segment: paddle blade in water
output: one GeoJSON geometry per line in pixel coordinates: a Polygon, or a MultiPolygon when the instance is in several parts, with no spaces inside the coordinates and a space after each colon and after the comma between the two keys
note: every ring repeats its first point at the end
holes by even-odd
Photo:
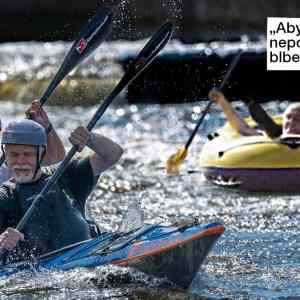
{"type": "Polygon", "coordinates": [[[166,164],[166,169],[167,173],[178,173],[179,171],[180,166],[185,158],[186,158],[187,154],[188,151],[184,148],[185,149],[181,149],[174,154],[169,157],[166,164]]]}

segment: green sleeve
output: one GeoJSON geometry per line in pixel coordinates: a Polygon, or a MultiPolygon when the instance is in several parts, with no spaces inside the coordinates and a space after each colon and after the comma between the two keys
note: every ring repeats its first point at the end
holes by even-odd
{"type": "Polygon", "coordinates": [[[62,187],[65,188],[68,193],[71,193],[73,199],[77,201],[77,202],[84,207],[86,200],[94,188],[98,180],[99,176],[94,176],[92,168],[90,164],[89,158],[85,158],[83,159],[76,159],[71,162],[64,172],[59,181],[59,184],[62,184],[62,187]]]}

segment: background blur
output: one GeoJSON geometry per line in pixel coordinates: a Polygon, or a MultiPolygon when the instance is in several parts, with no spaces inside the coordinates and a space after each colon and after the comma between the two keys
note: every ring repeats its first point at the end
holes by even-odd
{"type": "Polygon", "coordinates": [[[40,94],[46,83],[54,73],[58,63],[65,53],[69,46],[68,42],[74,39],[80,29],[99,8],[106,6],[114,9],[114,23],[112,32],[108,38],[108,42],[97,50],[97,54],[90,59],[73,74],[72,82],[65,81],[58,89],[52,104],[75,102],[79,104],[94,104],[99,96],[105,95],[112,88],[144,43],[144,39],[150,37],[164,21],[172,21],[176,26],[173,40],[159,56],[148,70],[127,88],[127,100],[132,103],[179,103],[197,101],[206,99],[208,91],[221,81],[231,61],[238,51],[243,47],[244,53],[224,90],[225,95],[231,100],[244,100],[255,99],[261,102],[276,100],[298,100],[300,95],[298,72],[291,71],[279,72],[270,72],[266,70],[266,30],[268,17],[300,17],[300,1],[296,0],[179,0],[84,0],[30,0],[26,1],[16,0],[2,0],[0,12],[0,100],[15,99],[23,102],[40,94]],[[95,92],[100,84],[101,94],[95,92]],[[56,44],[61,40],[65,44],[56,44]]]}
{"type": "Polygon", "coordinates": [[[101,5],[118,7],[119,15],[116,24],[117,29],[111,38],[118,39],[136,39],[147,36],[160,24],[166,19],[175,21],[178,26],[177,37],[186,42],[194,42],[204,40],[222,39],[223,40],[234,39],[246,33],[254,37],[265,32],[267,17],[300,17],[300,2],[296,0],[228,0],[224,1],[218,0],[133,0],[127,1],[105,0],[29,0],[25,1],[19,0],[2,0],[0,12],[0,41],[39,40],[67,40],[76,33],[89,16],[93,15],[97,7],[101,5]]]}

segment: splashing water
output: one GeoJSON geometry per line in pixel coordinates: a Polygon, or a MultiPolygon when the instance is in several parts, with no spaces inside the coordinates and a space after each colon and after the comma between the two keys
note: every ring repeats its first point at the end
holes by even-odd
{"type": "Polygon", "coordinates": [[[133,199],[124,215],[122,223],[120,227],[120,231],[123,232],[128,232],[139,228],[143,226],[144,224],[144,214],[141,207],[142,199],[144,199],[147,194],[148,193],[144,191],[142,192],[141,192],[139,197],[135,199],[133,199]]]}

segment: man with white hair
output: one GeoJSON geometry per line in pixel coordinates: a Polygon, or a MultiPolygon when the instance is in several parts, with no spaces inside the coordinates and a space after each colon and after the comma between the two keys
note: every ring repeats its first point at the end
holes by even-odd
{"type": "Polygon", "coordinates": [[[300,135],[300,103],[295,103],[290,105],[289,105],[286,109],[283,114],[283,123],[282,127],[283,133],[284,136],[293,135],[300,135]]]}
{"type": "MultiPolygon", "coordinates": [[[[25,113],[27,117],[37,122],[42,125],[45,129],[47,134],[47,150],[43,162],[43,166],[48,166],[60,162],[65,156],[65,149],[63,144],[55,129],[53,127],[49,119],[47,114],[40,104],[39,100],[34,100],[29,107],[25,113]]],[[[10,171],[7,166],[3,164],[0,169],[0,184],[1,184],[11,178],[12,175],[10,171]]],[[[2,128],[0,119],[0,132],[2,128]]]]}

